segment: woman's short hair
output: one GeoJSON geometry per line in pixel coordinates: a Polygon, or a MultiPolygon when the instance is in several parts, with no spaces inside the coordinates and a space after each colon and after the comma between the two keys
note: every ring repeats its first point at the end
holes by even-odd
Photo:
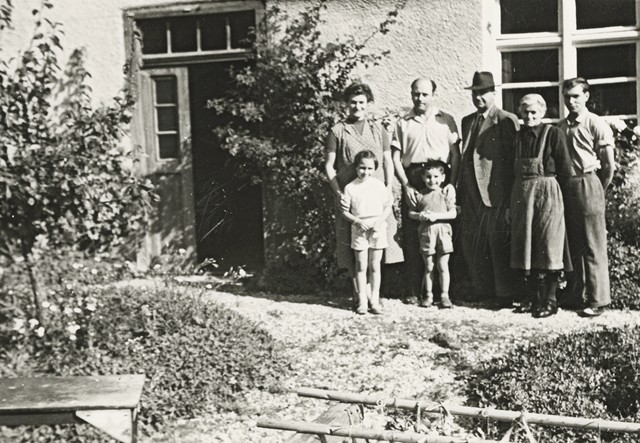
{"type": "Polygon", "coordinates": [[[532,94],[527,94],[520,99],[519,106],[519,111],[522,112],[524,107],[532,105],[538,105],[544,114],[547,109],[546,103],[543,97],[539,94],[531,93],[532,94]]]}
{"type": "Polygon", "coordinates": [[[349,101],[351,97],[358,95],[363,95],[366,97],[368,102],[374,102],[374,97],[371,88],[367,84],[363,83],[352,83],[345,89],[343,93],[343,97],[345,101],[349,101]]]}
{"type": "Polygon", "coordinates": [[[374,160],[375,169],[377,169],[379,165],[378,160],[376,156],[372,151],[368,150],[364,150],[359,152],[355,156],[353,164],[357,167],[360,164],[363,159],[370,159],[374,160]]]}

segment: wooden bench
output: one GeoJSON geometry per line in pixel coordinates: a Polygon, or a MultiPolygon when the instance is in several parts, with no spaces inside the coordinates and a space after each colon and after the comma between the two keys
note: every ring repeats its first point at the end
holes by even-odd
{"type": "Polygon", "coordinates": [[[5,426],[57,424],[87,423],[104,432],[120,442],[136,442],[138,406],[142,392],[145,375],[110,375],[104,376],[13,378],[0,379],[0,425],[5,426]]]}

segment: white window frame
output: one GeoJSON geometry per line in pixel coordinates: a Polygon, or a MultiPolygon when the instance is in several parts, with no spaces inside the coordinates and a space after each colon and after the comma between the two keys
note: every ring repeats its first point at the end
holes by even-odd
{"type": "MultiPolygon", "coordinates": [[[[559,96],[559,118],[565,118],[568,112],[563,103],[561,87],[563,79],[577,77],[577,49],[580,48],[632,43],[636,45],[636,75],[631,77],[615,77],[592,79],[587,79],[591,85],[636,82],[636,114],[629,114],[604,116],[605,119],[638,119],[640,106],[640,79],[638,75],[640,69],[640,0],[635,0],[636,26],[616,26],[601,28],[578,30],[576,20],[576,0],[558,0],[558,32],[521,33],[517,34],[501,34],[500,0],[482,0],[483,28],[483,68],[494,73],[496,83],[501,85],[502,89],[525,89],[557,86],[559,96]],[[502,51],[513,51],[542,50],[544,49],[557,49],[559,58],[559,81],[543,81],[510,83],[502,84],[502,51]]],[[[502,93],[497,93],[496,102],[502,106],[502,93]]],[[[559,119],[544,119],[545,122],[555,122],[559,119]]]]}

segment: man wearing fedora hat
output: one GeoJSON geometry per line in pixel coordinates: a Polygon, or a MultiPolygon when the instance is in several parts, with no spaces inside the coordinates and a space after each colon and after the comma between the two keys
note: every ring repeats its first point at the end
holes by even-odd
{"type": "Polygon", "coordinates": [[[477,111],[462,118],[462,157],[457,189],[461,208],[460,233],[460,244],[475,294],[478,299],[490,299],[491,304],[497,307],[509,307],[517,291],[516,278],[509,262],[509,229],[505,215],[509,202],[511,188],[513,183],[514,141],[519,125],[516,116],[495,106],[495,83],[491,72],[475,72],[471,86],[464,88],[471,90],[473,102],[477,111]]]}

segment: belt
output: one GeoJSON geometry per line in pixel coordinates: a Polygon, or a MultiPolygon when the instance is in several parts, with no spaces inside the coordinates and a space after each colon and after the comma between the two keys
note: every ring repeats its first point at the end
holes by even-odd
{"type": "Polygon", "coordinates": [[[591,171],[580,174],[576,174],[569,177],[571,179],[583,178],[591,175],[595,174],[595,171],[591,171]]]}
{"type": "Polygon", "coordinates": [[[546,178],[555,178],[558,176],[555,174],[544,174],[544,175],[526,176],[522,176],[522,178],[526,180],[527,179],[546,178]]]}

